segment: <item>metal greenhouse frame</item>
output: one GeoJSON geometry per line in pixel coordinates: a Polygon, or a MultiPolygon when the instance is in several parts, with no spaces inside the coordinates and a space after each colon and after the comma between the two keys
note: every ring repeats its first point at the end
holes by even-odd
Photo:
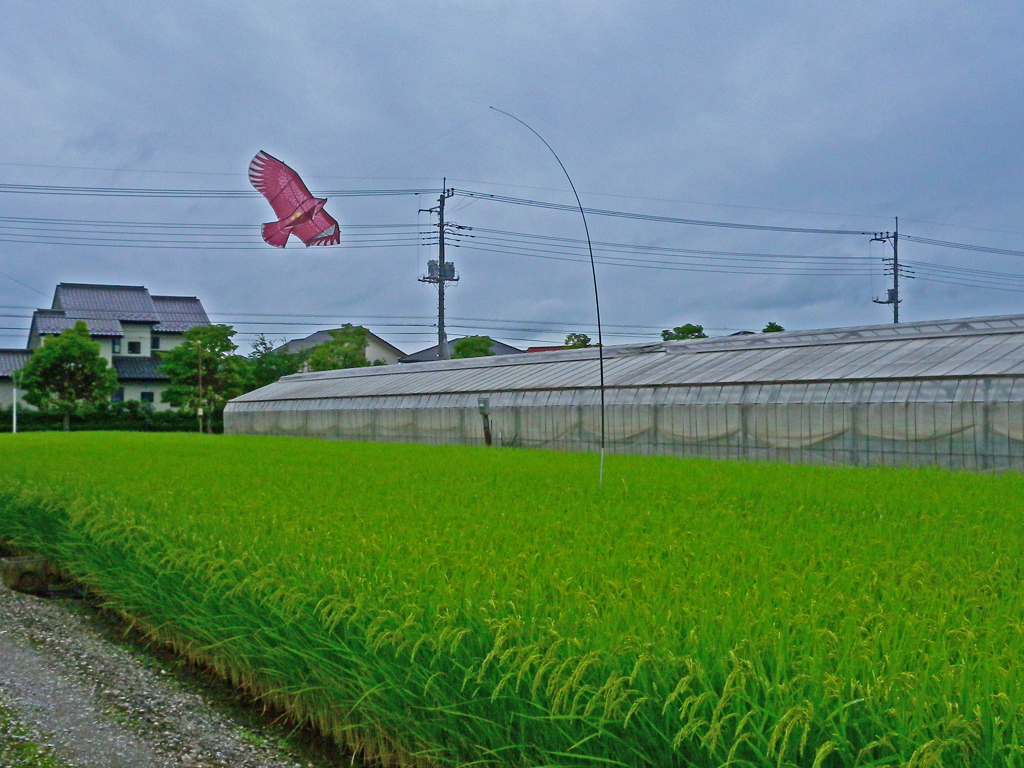
{"type": "MultiPolygon", "coordinates": [[[[752,335],[605,348],[607,446],[608,452],[841,464],[931,465],[975,469],[1024,469],[1024,315],[752,335]]],[[[235,434],[288,435],[329,439],[517,446],[579,451],[596,450],[600,443],[600,392],[595,348],[300,374],[231,400],[225,411],[225,432],[235,434]]]]}

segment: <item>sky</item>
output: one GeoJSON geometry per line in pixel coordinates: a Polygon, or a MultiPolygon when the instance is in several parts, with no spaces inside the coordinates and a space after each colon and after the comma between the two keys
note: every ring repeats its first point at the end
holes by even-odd
{"type": "Polygon", "coordinates": [[[560,343],[570,331],[597,337],[595,295],[587,239],[591,238],[605,344],[656,341],[663,329],[694,322],[716,336],[778,323],[791,330],[893,322],[887,270],[898,220],[901,322],[1024,313],[1024,143],[1024,4],[1009,1],[715,2],[610,2],[590,0],[313,3],[258,0],[154,4],[111,1],[50,4],[8,0],[0,29],[0,347],[24,348],[32,309],[49,306],[58,282],[144,285],[154,294],[199,296],[213,321],[233,325],[241,354],[262,334],[276,343],[351,321],[410,353],[436,343],[437,289],[419,280],[437,251],[437,208],[445,188],[446,252],[461,280],[445,290],[448,337],[484,334],[522,348],[560,343]],[[262,149],[293,167],[341,225],[340,246],[306,248],[293,238],[283,251],[262,243],[259,225],[277,218],[247,180],[248,163],[262,149]]]}

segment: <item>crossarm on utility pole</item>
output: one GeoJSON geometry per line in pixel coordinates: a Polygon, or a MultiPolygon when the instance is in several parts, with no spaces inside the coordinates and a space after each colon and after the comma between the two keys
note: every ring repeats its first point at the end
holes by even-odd
{"type": "Polygon", "coordinates": [[[420,278],[420,282],[435,283],[438,289],[438,332],[437,359],[450,359],[450,352],[448,346],[444,324],[445,302],[445,288],[447,282],[457,282],[458,278],[454,273],[453,264],[450,276],[445,259],[445,239],[446,225],[444,217],[445,200],[454,195],[454,189],[443,188],[438,200],[438,208],[420,209],[431,213],[438,212],[438,257],[436,274],[432,271],[435,264],[433,261],[428,262],[428,274],[420,278]]]}

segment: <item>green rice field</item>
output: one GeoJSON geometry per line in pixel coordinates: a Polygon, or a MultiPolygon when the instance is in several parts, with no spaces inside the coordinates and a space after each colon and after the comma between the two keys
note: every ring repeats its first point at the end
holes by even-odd
{"type": "Polygon", "coordinates": [[[967,474],[928,469],[866,469],[730,463],[660,457],[609,457],[600,488],[597,456],[507,449],[327,442],[282,438],[112,433],[0,435],[0,539],[51,558],[142,629],[330,734],[362,756],[394,765],[595,766],[1024,766],[1024,476],[967,474]]]}

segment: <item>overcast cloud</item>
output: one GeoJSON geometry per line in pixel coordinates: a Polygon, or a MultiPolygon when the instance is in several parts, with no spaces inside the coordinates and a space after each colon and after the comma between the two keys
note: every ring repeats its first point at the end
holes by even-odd
{"type": "MultiPolygon", "coordinates": [[[[592,283],[585,245],[532,237],[584,239],[579,212],[550,210],[465,196],[464,191],[575,205],[562,170],[540,140],[494,106],[528,123],[558,152],[586,207],[656,216],[772,226],[880,232],[900,226],[899,256],[915,278],[901,280],[901,321],[1015,313],[1024,307],[1022,257],[922,244],[903,236],[1022,251],[1024,5],[1011,2],[775,2],[509,2],[325,3],[221,2],[40,4],[12,0],[0,25],[0,243],[1,345],[24,347],[31,308],[48,306],[58,281],[144,285],[157,294],[198,295],[215,321],[234,323],[243,353],[258,332],[282,340],[346,322],[361,323],[409,353],[432,344],[437,292],[417,280],[436,251],[413,234],[429,231],[443,180],[460,191],[446,202],[447,219],[469,229],[447,250],[462,278],[447,294],[449,336],[483,333],[519,346],[559,342],[569,331],[595,332],[592,283]],[[259,224],[274,217],[262,197],[196,198],[36,194],[10,185],[250,191],[247,163],[262,148],[295,168],[313,191],[421,189],[426,193],[381,197],[331,197],[326,209],[343,224],[342,247],[272,249],[259,239],[259,224]],[[205,225],[192,231],[155,225],[205,225]],[[60,222],[145,224],[131,227],[60,222]]],[[[790,329],[891,322],[892,307],[872,303],[890,285],[881,261],[892,249],[866,235],[823,235],[684,225],[590,214],[587,221],[594,242],[635,245],[633,251],[595,251],[607,343],[658,338],[660,328],[700,322],[716,335],[777,322],[790,329]]]]}

